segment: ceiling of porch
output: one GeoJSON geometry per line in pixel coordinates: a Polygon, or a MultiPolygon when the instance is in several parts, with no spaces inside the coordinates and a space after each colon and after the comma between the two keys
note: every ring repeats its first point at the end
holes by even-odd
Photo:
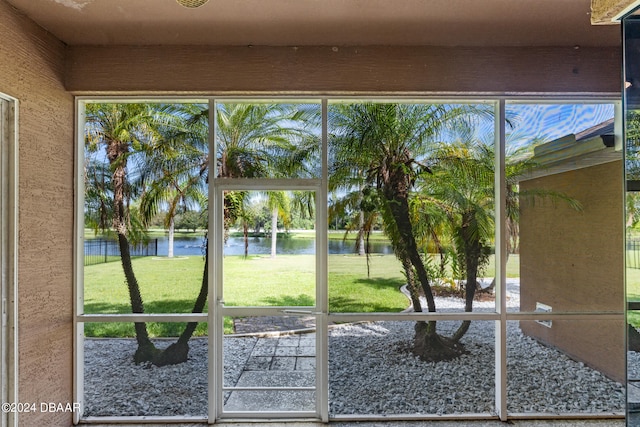
{"type": "Polygon", "coordinates": [[[620,30],[618,25],[594,26],[590,25],[590,0],[302,0],[211,0],[199,9],[189,9],[181,6],[172,0],[5,0],[22,11],[33,20],[69,45],[255,45],[288,46],[321,45],[329,46],[386,45],[477,46],[620,46],[620,30]]]}

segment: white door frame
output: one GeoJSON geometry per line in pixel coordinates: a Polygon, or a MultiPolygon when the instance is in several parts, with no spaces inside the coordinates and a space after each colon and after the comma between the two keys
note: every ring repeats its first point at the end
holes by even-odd
{"type": "MultiPolygon", "coordinates": [[[[322,97],[321,102],[321,177],[313,179],[211,179],[209,188],[210,219],[209,228],[212,242],[210,256],[211,267],[214,274],[210,291],[212,307],[209,311],[210,315],[210,337],[215,337],[210,342],[210,384],[214,385],[210,390],[210,395],[217,395],[217,398],[210,397],[209,421],[214,424],[218,419],[247,418],[260,418],[275,419],[302,418],[328,422],[328,291],[327,287],[328,253],[327,193],[328,189],[327,112],[327,100],[322,97]],[[223,199],[225,190],[253,190],[303,190],[315,192],[316,230],[315,263],[315,306],[310,313],[314,315],[316,320],[316,347],[315,398],[315,412],[272,412],[261,415],[254,413],[242,414],[238,413],[226,414],[223,406],[223,370],[224,366],[223,347],[223,320],[225,315],[243,315],[242,310],[249,310],[248,314],[257,315],[287,315],[283,307],[270,308],[225,308],[223,298],[223,199]]],[[[210,152],[217,153],[216,138],[215,105],[220,99],[211,99],[209,103],[210,137],[210,152]]],[[[211,160],[210,170],[215,171],[215,162],[211,160]]]]}

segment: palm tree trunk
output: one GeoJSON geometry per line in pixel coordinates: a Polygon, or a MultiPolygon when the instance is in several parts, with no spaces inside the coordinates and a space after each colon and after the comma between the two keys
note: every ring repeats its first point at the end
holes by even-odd
{"type": "Polygon", "coordinates": [[[360,206],[359,215],[358,242],[358,256],[364,256],[366,252],[365,251],[364,227],[365,219],[365,214],[363,210],[361,205],[363,201],[363,187],[362,183],[359,184],[358,203],[359,208],[360,206]]]}
{"type": "Polygon", "coordinates": [[[359,228],[358,239],[359,237],[358,246],[358,255],[363,257],[366,253],[365,241],[364,234],[364,211],[360,210],[359,215],[359,228]]]}
{"type": "Polygon", "coordinates": [[[274,207],[272,211],[271,230],[271,258],[275,258],[276,256],[277,233],[278,210],[278,208],[274,207]]]}
{"type": "Polygon", "coordinates": [[[249,244],[248,237],[248,224],[246,220],[243,220],[243,231],[244,251],[244,258],[248,258],[248,248],[249,244]]]}
{"type": "Polygon", "coordinates": [[[175,220],[173,216],[171,216],[169,221],[168,238],[168,258],[173,258],[174,256],[174,238],[175,220]]]}
{"type": "MultiPolygon", "coordinates": [[[[138,282],[132,266],[129,243],[127,236],[127,219],[125,207],[125,203],[126,171],[124,165],[118,165],[114,170],[112,178],[114,193],[113,199],[114,203],[114,211],[113,224],[117,234],[120,253],[121,262],[127,285],[132,309],[132,313],[144,314],[144,306],[140,291],[138,282]]],[[[138,347],[134,356],[135,363],[139,363],[144,361],[153,356],[157,351],[153,343],[150,341],[145,323],[137,322],[134,325],[138,347]]],[[[107,149],[107,153],[109,160],[112,165],[122,159],[118,158],[127,150],[126,145],[122,145],[117,142],[113,142],[107,149]]]]}
{"type": "MultiPolygon", "coordinates": [[[[473,302],[475,295],[477,284],[477,276],[479,260],[481,255],[481,244],[472,231],[472,227],[477,227],[473,213],[469,213],[463,216],[463,225],[461,231],[461,237],[464,247],[464,254],[466,273],[465,298],[465,312],[473,312],[473,302]]],[[[471,320],[465,320],[451,338],[457,342],[466,334],[471,324],[471,320]]]]}
{"type": "MultiPolygon", "coordinates": [[[[429,278],[418,250],[411,223],[408,199],[409,191],[409,181],[403,172],[392,172],[383,192],[386,200],[386,205],[395,223],[397,233],[396,246],[396,254],[403,262],[410,261],[415,271],[427,301],[427,308],[429,312],[436,312],[434,296],[429,282],[429,278]]],[[[415,327],[415,332],[413,348],[413,353],[424,361],[437,361],[453,359],[465,352],[464,347],[448,338],[437,335],[436,321],[417,321],[415,327]]]]}
{"type": "MultiPolygon", "coordinates": [[[[144,306],[140,292],[138,283],[132,266],[128,238],[123,234],[118,232],[118,239],[121,261],[129,293],[132,309],[132,313],[144,313],[144,306]]],[[[150,340],[145,322],[136,322],[134,325],[138,347],[134,356],[134,360],[136,364],[152,359],[158,351],[150,340]]]]}
{"type": "MultiPolygon", "coordinates": [[[[164,350],[156,352],[149,361],[156,366],[162,366],[179,364],[187,361],[188,357],[189,347],[188,343],[196,329],[198,322],[189,322],[176,342],[172,344],[164,350]]],[[[208,240],[205,247],[205,262],[200,291],[193,308],[192,313],[202,313],[204,309],[207,300],[208,292],[208,240]]]]}
{"type": "Polygon", "coordinates": [[[419,295],[419,291],[416,283],[415,282],[415,276],[414,272],[413,267],[408,259],[401,260],[407,281],[407,288],[409,292],[414,312],[422,312],[422,307],[419,295]]]}
{"type": "Polygon", "coordinates": [[[413,265],[427,302],[427,308],[429,312],[435,312],[436,308],[429,278],[418,250],[410,219],[408,199],[408,194],[399,189],[396,191],[391,190],[390,194],[386,194],[389,208],[397,228],[398,234],[398,243],[401,257],[406,259],[413,265]]]}

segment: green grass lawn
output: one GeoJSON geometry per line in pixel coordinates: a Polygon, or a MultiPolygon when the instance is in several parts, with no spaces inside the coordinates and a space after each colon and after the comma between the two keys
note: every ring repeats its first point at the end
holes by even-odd
{"type": "MultiPolygon", "coordinates": [[[[226,256],[223,261],[224,302],[228,306],[315,306],[315,257],[311,255],[279,255],[274,259],[264,256],[251,256],[246,259],[240,256],[226,256]]],[[[328,259],[329,272],[328,277],[329,311],[334,313],[357,312],[363,313],[378,312],[399,312],[409,305],[407,298],[399,292],[399,287],[405,282],[400,263],[393,255],[371,255],[368,276],[366,258],[355,255],[330,255],[328,259]]],[[[133,267],[138,279],[146,313],[190,313],[200,288],[204,265],[204,257],[200,256],[170,258],[161,257],[141,257],[133,260],[133,267]]],[[[118,261],[84,267],[84,307],[87,314],[122,314],[131,312],[128,292],[121,265],[118,261]]],[[[85,325],[86,336],[134,336],[133,323],[90,323],[85,325]]],[[[152,336],[178,336],[185,325],[178,323],[150,323],[148,327],[152,336]]],[[[519,256],[510,256],[508,267],[508,277],[517,277],[519,266],[519,256]]],[[[199,324],[195,335],[207,335],[206,324],[199,324]]],[[[485,277],[493,276],[493,256],[485,272],[485,277]]],[[[232,330],[232,319],[225,319],[225,331],[229,334],[232,330]]]]}
{"type": "MultiPolygon", "coordinates": [[[[280,255],[274,259],[264,256],[249,257],[229,256],[224,258],[224,298],[226,306],[309,306],[315,304],[315,257],[311,255],[280,255]]],[[[408,304],[406,297],[398,291],[404,281],[399,264],[394,256],[372,256],[371,275],[367,278],[366,260],[359,256],[329,256],[329,304],[331,312],[395,312],[403,310],[408,304]]],[[[133,262],[147,313],[190,313],[200,288],[205,259],[200,256],[172,258],[154,257],[136,258],[133,262]]],[[[99,314],[131,313],[127,288],[120,263],[113,262],[85,267],[84,281],[85,287],[85,313],[99,314]]],[[[90,336],[134,336],[133,324],[90,323],[85,325],[85,335],[90,336]]],[[[174,323],[148,324],[151,335],[157,336],[174,336],[180,333],[185,324],[174,323]]],[[[201,324],[196,331],[196,335],[206,335],[206,325],[201,324]]],[[[227,332],[231,332],[231,320],[224,325],[227,332]]]]}
{"type": "MultiPolygon", "coordinates": [[[[626,284],[627,300],[633,302],[640,302],[640,269],[626,268],[626,284]]],[[[637,328],[640,328],[640,312],[628,311],[627,316],[629,324],[630,323],[637,328]]]]}
{"type": "MultiPolygon", "coordinates": [[[[204,260],[202,256],[185,257],[171,259],[154,257],[134,258],[132,262],[136,274],[147,313],[190,313],[200,288],[204,264],[204,260]]],[[[131,313],[128,291],[120,262],[111,262],[84,267],[84,306],[86,314],[98,314],[131,313]]],[[[132,323],[87,323],[85,327],[85,336],[135,336],[132,323]]],[[[185,323],[148,323],[151,336],[176,336],[182,331],[185,323]]],[[[199,324],[196,335],[206,335],[206,324],[199,324]]]]}

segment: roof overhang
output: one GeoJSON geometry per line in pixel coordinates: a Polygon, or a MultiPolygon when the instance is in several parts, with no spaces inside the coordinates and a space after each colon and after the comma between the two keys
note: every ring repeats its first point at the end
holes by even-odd
{"type": "Polygon", "coordinates": [[[532,159],[536,165],[535,169],[520,177],[519,182],[599,165],[615,161],[621,161],[623,156],[620,147],[616,147],[614,134],[608,130],[613,130],[613,119],[583,132],[568,135],[535,147],[532,159]]]}
{"type": "Polygon", "coordinates": [[[624,17],[635,10],[640,6],[640,0],[591,0],[591,22],[595,25],[608,25],[617,23],[624,17]]]}
{"type": "Polygon", "coordinates": [[[591,26],[591,0],[484,0],[480,1],[438,0],[215,0],[193,9],[183,7],[173,0],[1,0],[11,4],[68,45],[136,45],[277,46],[508,46],[570,46],[599,47],[620,45],[620,34],[616,26],[591,26]]]}

